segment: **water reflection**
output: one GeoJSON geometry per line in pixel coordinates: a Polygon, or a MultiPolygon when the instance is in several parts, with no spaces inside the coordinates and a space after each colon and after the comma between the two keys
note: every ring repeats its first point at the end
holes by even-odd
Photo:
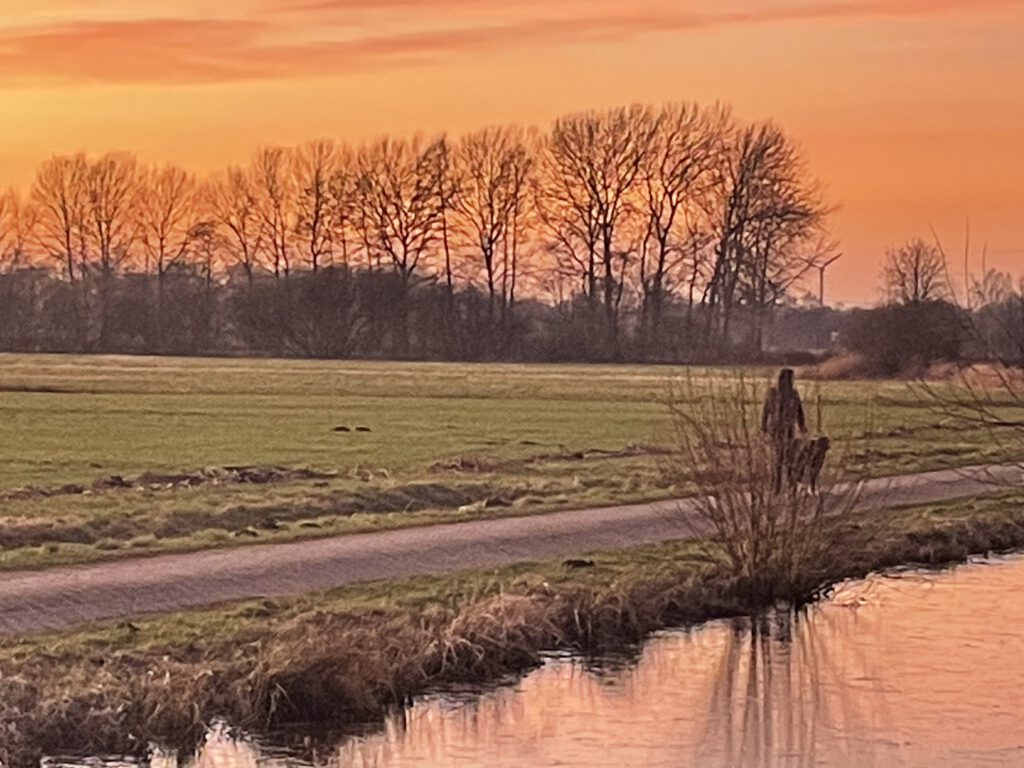
{"type": "MultiPolygon", "coordinates": [[[[388,721],[377,734],[346,740],[316,761],[337,768],[534,768],[538,766],[705,766],[709,768],[776,768],[795,766],[957,766],[1024,765],[1024,670],[1018,662],[1022,651],[1024,561],[1017,559],[995,566],[975,565],[946,576],[872,580],[848,587],[832,600],[801,615],[773,615],[762,619],[714,623],[693,632],[666,633],[650,640],[633,664],[593,668],[571,660],[554,660],[515,686],[472,697],[433,696],[388,721]]],[[[288,762],[250,746],[221,739],[212,741],[197,759],[195,768],[239,768],[288,762]]]]}
{"type": "Polygon", "coordinates": [[[878,682],[877,660],[857,648],[843,648],[843,655],[836,658],[837,634],[849,628],[833,612],[817,611],[811,616],[779,616],[734,623],[720,639],[722,649],[709,685],[707,713],[701,731],[695,762],[708,765],[779,766],[818,766],[830,751],[820,747],[833,740],[853,765],[891,765],[889,756],[880,762],[876,745],[862,735],[877,732],[879,724],[888,720],[888,702],[878,682]]]}

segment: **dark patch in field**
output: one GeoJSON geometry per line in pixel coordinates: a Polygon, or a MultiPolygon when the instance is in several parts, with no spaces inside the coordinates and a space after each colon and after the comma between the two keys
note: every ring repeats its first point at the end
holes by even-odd
{"type": "Polygon", "coordinates": [[[954,456],[960,456],[970,454],[974,452],[974,448],[970,446],[944,446],[929,452],[935,455],[954,456]]]}
{"type": "Polygon", "coordinates": [[[195,472],[172,474],[145,473],[137,479],[136,484],[144,486],[194,486],[208,484],[255,484],[259,485],[291,482],[301,480],[322,480],[337,477],[336,472],[314,470],[309,468],[294,468],[275,466],[227,466],[207,468],[195,472]]]}
{"type": "Polygon", "coordinates": [[[538,456],[531,458],[529,462],[556,461],[586,461],[598,459],[610,459],[641,456],[669,455],[670,451],[668,449],[656,446],[641,444],[633,444],[618,450],[588,449],[582,451],[557,453],[538,456]]]}
{"type": "Polygon", "coordinates": [[[578,462],[644,456],[658,456],[671,454],[670,450],[662,447],[644,444],[632,444],[620,449],[612,450],[596,448],[574,451],[563,450],[558,452],[539,454],[521,459],[504,459],[479,455],[458,456],[452,459],[436,462],[429,467],[432,472],[483,473],[518,470],[525,466],[551,462],[578,462]]]}
{"type": "Polygon", "coordinates": [[[579,559],[568,559],[563,562],[564,567],[572,569],[589,568],[594,566],[595,564],[593,560],[579,559]]]}
{"type": "Polygon", "coordinates": [[[12,393],[53,394],[63,394],[80,393],[80,390],[46,385],[22,385],[0,384],[0,392],[12,393]]]}
{"type": "Polygon", "coordinates": [[[113,475],[98,480],[93,483],[93,490],[104,490],[129,488],[133,487],[133,483],[124,479],[121,475],[113,475]]]}
{"type": "Polygon", "coordinates": [[[144,489],[153,490],[211,485],[254,484],[258,485],[283,483],[304,480],[324,480],[336,477],[337,472],[326,472],[305,468],[291,468],[275,466],[228,466],[205,468],[197,471],[176,473],[163,473],[147,472],[133,479],[127,479],[120,475],[112,475],[97,479],[88,487],[76,483],[50,487],[29,486],[0,493],[0,501],[9,501],[132,489],[144,489]]]}
{"type": "Polygon", "coordinates": [[[508,507],[528,491],[503,489],[484,483],[449,486],[438,483],[416,483],[392,487],[350,491],[338,490],[297,503],[242,504],[219,510],[189,508],[158,519],[147,513],[128,513],[112,514],[97,518],[9,518],[0,527],[0,549],[16,549],[58,543],[97,545],[101,542],[128,542],[141,536],[154,536],[158,539],[182,538],[204,531],[225,531],[236,537],[259,537],[262,531],[280,530],[293,523],[304,529],[321,529],[325,525],[316,520],[351,516],[360,513],[395,513],[420,511],[430,509],[455,509],[469,505],[479,505],[483,508],[508,507]]]}

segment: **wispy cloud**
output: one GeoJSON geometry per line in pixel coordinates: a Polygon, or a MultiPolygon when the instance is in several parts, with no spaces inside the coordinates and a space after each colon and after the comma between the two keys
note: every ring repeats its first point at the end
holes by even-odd
{"type": "Polygon", "coordinates": [[[1019,0],[826,0],[752,5],[748,2],[723,3],[710,13],[705,3],[660,0],[626,3],[601,0],[275,0],[245,0],[253,20],[229,18],[209,20],[190,15],[179,18],[76,18],[68,12],[57,21],[10,28],[0,34],[0,86],[160,83],[165,84],[208,83],[337,75],[350,71],[426,64],[462,54],[506,48],[558,44],[567,45],[596,40],[625,40],[645,34],[800,21],[929,16],[937,14],[1019,7],[1019,0]]]}

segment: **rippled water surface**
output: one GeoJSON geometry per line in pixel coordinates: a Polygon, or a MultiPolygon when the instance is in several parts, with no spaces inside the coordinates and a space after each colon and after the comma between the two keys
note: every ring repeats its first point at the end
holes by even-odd
{"type": "MultiPolygon", "coordinates": [[[[512,687],[470,697],[434,697],[423,700],[370,736],[348,739],[321,757],[324,763],[341,768],[604,766],[614,767],[705,766],[712,768],[798,766],[959,766],[1024,766],[1024,558],[974,565],[940,576],[909,573],[897,578],[878,578],[844,587],[833,599],[798,617],[712,623],[692,632],[667,633],[651,639],[633,661],[595,668],[574,660],[553,660],[512,687]]],[[[213,738],[192,763],[193,768],[283,765],[293,761],[250,745],[213,738]]]]}

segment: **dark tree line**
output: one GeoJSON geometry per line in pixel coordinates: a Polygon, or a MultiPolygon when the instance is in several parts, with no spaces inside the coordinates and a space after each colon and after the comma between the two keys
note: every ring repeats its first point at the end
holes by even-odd
{"type": "Polygon", "coordinates": [[[824,226],[828,210],[796,147],[776,125],[740,123],[725,107],[674,103],[657,109],[637,106],[560,117],[546,133],[510,127],[489,128],[463,137],[386,138],[355,148],[323,139],[294,148],[263,148],[249,162],[203,180],[175,166],[145,167],[128,154],[54,156],[40,167],[29,193],[8,192],[0,200],[0,344],[4,349],[176,353],[255,353],[334,357],[360,356],[471,359],[631,359],[678,360],[752,356],[764,349],[766,324],[805,274],[831,254],[824,226]]]}

